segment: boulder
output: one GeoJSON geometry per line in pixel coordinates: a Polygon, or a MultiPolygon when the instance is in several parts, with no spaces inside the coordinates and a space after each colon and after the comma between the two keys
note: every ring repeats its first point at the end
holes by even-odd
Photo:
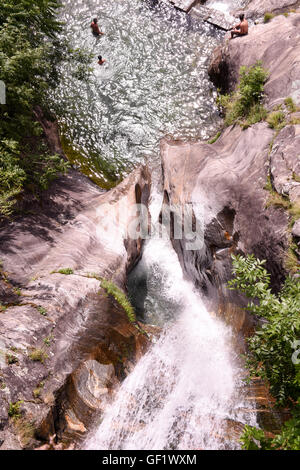
{"type": "Polygon", "coordinates": [[[223,92],[233,91],[237,85],[239,74],[239,70],[242,65],[250,66],[261,60],[264,68],[268,70],[270,75],[265,87],[265,105],[270,109],[282,103],[286,97],[292,97],[296,105],[300,106],[300,63],[298,59],[300,52],[300,12],[292,13],[287,17],[278,16],[268,23],[250,27],[248,36],[239,37],[226,41],[225,45],[218,47],[214,52],[209,68],[209,75],[217,87],[221,88],[223,92]]]}
{"type": "MultiPolygon", "coordinates": [[[[147,202],[150,186],[150,177],[146,168],[139,168],[113,190],[105,193],[83,176],[73,171],[54,183],[40,204],[33,205],[29,213],[2,225],[0,236],[0,258],[2,262],[1,271],[4,285],[14,292],[13,303],[6,302],[6,309],[0,310],[0,440],[3,448],[33,447],[38,444],[38,439],[47,441],[50,435],[56,434],[67,441],[81,438],[94,420],[101,414],[103,406],[112,384],[125,377],[129,364],[133,364],[147,346],[147,339],[129,320],[125,312],[100,286],[99,277],[107,278],[125,290],[126,274],[139,259],[142,243],[141,239],[129,240],[128,227],[135,215],[134,203],[147,202]],[[9,405],[20,401],[20,416],[16,421],[8,416],[9,405]],[[32,429],[32,439],[24,441],[22,431],[23,427],[32,429]],[[18,440],[10,437],[15,434],[18,440]]],[[[6,301],[5,288],[1,287],[1,300],[6,301]]]]}
{"type": "MultiPolygon", "coordinates": [[[[163,171],[163,184],[166,203],[175,208],[185,206],[192,207],[194,218],[199,220],[199,233],[203,240],[202,246],[191,249],[187,248],[188,241],[184,236],[182,240],[173,238],[172,242],[187,276],[211,298],[216,299],[215,309],[220,309],[225,316],[228,304],[245,305],[243,299],[227,289],[226,285],[231,276],[231,253],[253,253],[261,259],[267,259],[267,267],[271,273],[274,289],[278,288],[285,275],[283,261],[288,245],[287,227],[288,217],[283,209],[272,206],[265,208],[270,193],[264,189],[269,171],[269,146],[273,136],[273,132],[266,123],[259,123],[243,131],[239,126],[232,126],[226,129],[214,144],[202,143],[186,143],[163,140],[161,148],[163,171]]],[[[251,320],[247,317],[239,329],[243,334],[251,329],[251,320]]]]}
{"type": "Polygon", "coordinates": [[[300,203],[300,182],[295,178],[300,176],[300,160],[299,156],[300,140],[300,125],[289,125],[281,130],[274,140],[270,157],[270,173],[273,186],[278,193],[289,198],[292,203],[300,203]]]}
{"type": "MultiPolygon", "coordinates": [[[[187,276],[211,298],[216,300],[214,307],[243,335],[248,334],[253,326],[249,318],[238,308],[246,305],[245,299],[225,287],[231,275],[231,253],[252,253],[259,258],[268,260],[266,266],[271,274],[272,289],[277,292],[286,275],[285,260],[290,241],[288,225],[290,220],[288,211],[273,202],[267,181],[269,176],[274,190],[289,198],[292,204],[298,204],[300,199],[299,168],[299,126],[295,117],[277,134],[264,122],[258,123],[243,131],[238,125],[224,129],[219,139],[213,144],[203,142],[193,143],[162,141],[162,154],[164,201],[173,208],[173,244],[187,276]],[[176,212],[186,205],[192,208],[194,223],[203,242],[196,249],[190,249],[190,241],[187,236],[180,240],[175,237],[176,212]]],[[[265,86],[265,105],[270,109],[283,102],[286,97],[291,96],[296,104],[300,105],[300,89],[299,36],[300,12],[287,16],[278,16],[269,23],[251,27],[247,36],[228,41],[214,51],[209,70],[210,77],[223,92],[233,91],[237,84],[240,66],[250,66],[260,60],[265,68],[269,70],[269,78],[265,86]]],[[[293,235],[298,233],[297,222],[293,229],[293,235]]]]}
{"type": "Polygon", "coordinates": [[[298,219],[295,223],[292,230],[292,234],[296,239],[300,240],[300,219],[298,219]]]}

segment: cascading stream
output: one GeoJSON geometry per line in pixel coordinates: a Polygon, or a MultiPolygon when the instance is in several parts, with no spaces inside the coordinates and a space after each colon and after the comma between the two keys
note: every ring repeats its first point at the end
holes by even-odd
{"type": "MultiPolygon", "coordinates": [[[[159,166],[159,139],[166,134],[182,139],[204,139],[213,134],[218,124],[218,112],[215,102],[215,91],[207,76],[207,63],[222,34],[209,25],[194,20],[165,3],[152,7],[156,2],[145,0],[66,0],[61,19],[67,22],[63,33],[75,48],[84,47],[95,57],[88,82],[80,81],[80,70],[66,64],[61,71],[61,86],[56,92],[56,113],[62,115],[61,124],[64,136],[81,154],[74,159],[79,165],[87,167],[89,176],[98,178],[108,187],[137,164],[147,160],[153,166],[159,166]],[[94,16],[99,17],[99,24],[105,35],[98,39],[92,36],[89,26],[94,16]],[[108,60],[103,67],[97,65],[98,53],[108,60]]],[[[232,434],[233,423],[255,423],[255,414],[244,412],[243,385],[232,346],[230,329],[208,312],[201,298],[190,283],[185,280],[176,254],[169,239],[152,239],[145,244],[142,262],[137,267],[136,274],[144,276],[147,291],[142,306],[145,321],[163,326],[161,336],[121,385],[103,416],[98,429],[89,436],[84,447],[91,449],[211,449],[234,448],[238,445],[232,434]]],[[[151,205],[153,220],[157,220],[161,204],[161,195],[154,190],[151,205]]],[[[228,3],[234,7],[242,4],[242,0],[228,2],[207,2],[228,12],[228,3]]]]}
{"type": "MultiPolygon", "coordinates": [[[[148,303],[148,318],[152,308],[152,318],[164,317],[167,303],[173,308],[173,319],[167,322],[160,337],[145,356],[141,359],[116,393],[115,398],[104,414],[102,421],[96,432],[91,435],[86,444],[87,449],[155,450],[172,449],[226,449],[237,448],[238,444],[233,435],[234,424],[256,424],[255,413],[245,412],[245,405],[242,382],[239,369],[231,343],[231,330],[208,312],[201,298],[190,282],[184,280],[180,263],[168,237],[152,238],[145,245],[142,262],[138,268],[139,274],[141,270],[149,274],[150,282],[156,277],[164,280],[157,292],[149,289],[153,301],[148,303]]],[[[161,200],[154,189],[150,209],[152,217],[158,216],[161,200]]]]}

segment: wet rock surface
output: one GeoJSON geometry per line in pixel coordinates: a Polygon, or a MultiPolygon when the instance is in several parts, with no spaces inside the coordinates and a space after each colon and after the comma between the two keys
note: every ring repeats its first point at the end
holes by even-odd
{"type": "Polygon", "coordinates": [[[273,137],[273,133],[266,123],[259,123],[244,131],[238,126],[227,128],[218,141],[211,145],[206,143],[181,143],[166,141],[162,142],[162,155],[165,193],[170,204],[193,204],[195,216],[201,210],[204,222],[204,244],[201,250],[187,251],[185,247],[185,241],[174,240],[174,245],[185,267],[186,271],[196,284],[209,291],[211,284],[222,286],[230,274],[230,256],[233,251],[240,251],[246,253],[255,253],[258,257],[267,259],[274,285],[278,287],[284,276],[282,265],[285,250],[287,246],[286,230],[287,226],[287,216],[284,211],[273,207],[265,208],[269,194],[265,189],[269,165],[269,145],[273,137]]]}
{"type": "Polygon", "coordinates": [[[0,286],[1,305],[0,318],[0,440],[2,449],[35,447],[38,439],[47,441],[50,435],[57,434],[59,438],[68,441],[83,437],[91,422],[99,415],[113,384],[124,377],[128,372],[127,368],[141,355],[148,341],[128,319],[122,308],[100,288],[99,276],[108,279],[124,289],[127,272],[139,258],[142,244],[140,239],[128,242],[128,225],[135,215],[128,210],[138,199],[146,201],[149,195],[150,179],[146,169],[141,167],[116,188],[105,194],[85,178],[73,171],[55,183],[40,207],[36,206],[29,215],[20,217],[1,227],[0,238],[1,279],[0,286]],[[10,407],[19,402],[19,408],[8,414],[10,407]],[[29,436],[24,440],[24,428],[29,436]]]}

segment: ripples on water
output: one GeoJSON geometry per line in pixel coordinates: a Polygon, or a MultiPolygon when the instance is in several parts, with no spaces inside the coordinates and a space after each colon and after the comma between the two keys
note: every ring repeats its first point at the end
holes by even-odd
{"type": "Polygon", "coordinates": [[[207,64],[212,51],[219,42],[221,34],[208,24],[195,22],[191,18],[169,6],[162,4],[153,7],[153,3],[146,0],[129,0],[73,1],[67,0],[61,17],[66,22],[65,33],[74,48],[83,47],[94,54],[93,67],[88,84],[79,81],[71,67],[64,66],[62,83],[55,96],[57,109],[63,104],[65,135],[88,160],[89,171],[111,180],[118,178],[123,171],[127,171],[146,158],[152,161],[158,161],[159,139],[166,134],[183,139],[206,138],[214,132],[218,118],[213,89],[207,75],[207,64]],[[105,35],[97,39],[90,32],[90,21],[97,15],[99,24],[105,35]],[[100,68],[97,63],[97,57],[100,53],[108,62],[100,68]]]}

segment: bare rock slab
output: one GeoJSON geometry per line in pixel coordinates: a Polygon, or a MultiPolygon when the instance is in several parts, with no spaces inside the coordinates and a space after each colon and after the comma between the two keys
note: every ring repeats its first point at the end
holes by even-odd
{"type": "Polygon", "coordinates": [[[190,15],[196,18],[207,22],[217,27],[226,31],[230,30],[236,23],[236,19],[229,14],[209,8],[204,5],[199,4],[191,8],[190,15]]]}
{"type": "Polygon", "coordinates": [[[299,0],[263,0],[265,1],[257,0],[252,0],[247,4],[246,14],[247,18],[255,19],[264,16],[265,13],[272,13],[276,14],[288,10],[289,8],[293,8],[299,5],[299,0]]]}
{"type": "Polygon", "coordinates": [[[249,35],[243,37],[239,37],[227,41],[225,45],[220,47],[215,50],[209,69],[209,74],[214,83],[225,92],[234,90],[239,78],[239,70],[242,65],[250,66],[261,60],[264,68],[269,71],[270,77],[265,86],[266,104],[269,109],[282,103],[286,97],[290,96],[299,107],[300,103],[300,64],[299,60],[300,50],[300,13],[291,13],[288,17],[278,16],[268,23],[249,27],[249,35]]]}
{"type": "Polygon", "coordinates": [[[198,0],[169,0],[175,7],[187,13],[198,0]]]}
{"type": "Polygon", "coordinates": [[[1,302],[5,301],[7,289],[19,288],[14,298],[15,305],[8,304],[0,312],[0,440],[3,448],[15,448],[35,445],[23,443],[8,412],[11,403],[21,402],[22,421],[34,428],[35,437],[46,441],[54,432],[61,438],[73,441],[84,434],[93,420],[102,412],[103,402],[112,384],[126,375],[127,363],[133,363],[147,345],[147,341],[129,321],[124,310],[101,289],[99,278],[104,277],[125,290],[126,272],[140,257],[142,240],[129,240],[128,227],[136,215],[135,203],[147,203],[150,187],[150,177],[146,168],[139,168],[117,187],[105,193],[75,171],[57,181],[41,207],[3,226],[0,233],[0,258],[3,262],[0,273],[6,288],[1,288],[1,302]],[[10,438],[14,433],[17,437],[16,442],[10,438]]]}

